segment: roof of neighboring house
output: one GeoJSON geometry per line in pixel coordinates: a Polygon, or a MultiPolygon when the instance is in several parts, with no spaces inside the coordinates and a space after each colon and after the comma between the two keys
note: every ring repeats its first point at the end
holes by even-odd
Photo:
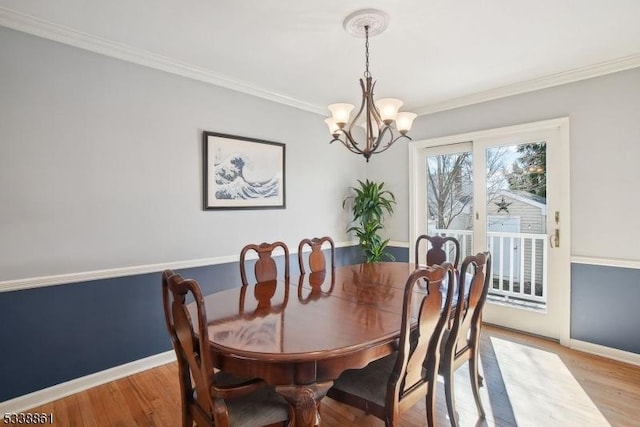
{"type": "Polygon", "coordinates": [[[518,190],[510,190],[506,191],[505,189],[504,193],[510,193],[518,196],[538,203],[544,205],[546,205],[546,198],[541,196],[524,191],[518,190]]]}
{"type": "Polygon", "coordinates": [[[502,190],[498,192],[499,197],[500,196],[508,197],[536,207],[540,209],[544,212],[546,212],[546,198],[530,193],[524,191],[516,190],[502,190]]]}

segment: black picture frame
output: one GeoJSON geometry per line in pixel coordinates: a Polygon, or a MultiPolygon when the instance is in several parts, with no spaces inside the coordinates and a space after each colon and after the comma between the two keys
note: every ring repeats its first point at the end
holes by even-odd
{"type": "Polygon", "coordinates": [[[207,131],[203,131],[203,210],[281,209],[286,209],[285,144],[253,138],[207,131]]]}

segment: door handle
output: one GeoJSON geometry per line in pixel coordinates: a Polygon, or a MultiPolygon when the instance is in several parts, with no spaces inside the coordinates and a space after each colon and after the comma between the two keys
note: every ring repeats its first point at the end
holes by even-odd
{"type": "Polygon", "coordinates": [[[558,248],[560,245],[560,232],[559,228],[556,228],[554,232],[550,236],[549,234],[549,239],[550,247],[553,248],[558,248]]]}

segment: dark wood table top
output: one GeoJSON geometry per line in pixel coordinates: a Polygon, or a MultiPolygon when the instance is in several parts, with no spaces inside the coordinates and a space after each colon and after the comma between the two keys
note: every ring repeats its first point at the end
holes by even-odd
{"type": "Polygon", "coordinates": [[[370,362],[393,352],[396,348],[400,329],[403,295],[406,280],[416,267],[410,263],[378,263],[346,266],[323,273],[310,273],[288,281],[272,281],[231,289],[205,297],[210,342],[212,350],[218,353],[216,367],[239,375],[262,378],[272,385],[296,407],[296,425],[313,425],[320,417],[315,411],[315,402],[322,398],[334,380],[346,369],[365,367],[370,362]]]}

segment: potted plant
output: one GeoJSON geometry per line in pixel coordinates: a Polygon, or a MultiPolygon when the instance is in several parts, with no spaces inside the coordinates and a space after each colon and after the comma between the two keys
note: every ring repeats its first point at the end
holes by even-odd
{"type": "Polygon", "coordinates": [[[370,263],[386,260],[395,261],[393,255],[384,251],[390,239],[383,240],[378,233],[384,229],[383,221],[385,212],[389,215],[393,213],[393,206],[396,202],[393,193],[384,189],[384,182],[378,183],[367,180],[363,181],[358,180],[359,186],[351,187],[355,194],[346,198],[343,202],[343,208],[351,201],[351,209],[355,225],[348,228],[348,232],[354,231],[359,240],[359,245],[363,251],[365,262],[370,263]]]}

